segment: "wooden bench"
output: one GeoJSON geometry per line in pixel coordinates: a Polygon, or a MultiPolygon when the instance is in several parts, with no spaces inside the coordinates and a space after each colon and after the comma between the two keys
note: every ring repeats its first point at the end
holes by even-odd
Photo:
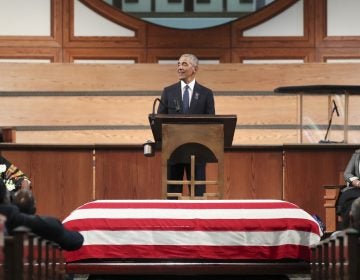
{"type": "Polygon", "coordinates": [[[360,279],[360,232],[354,229],[347,229],[347,230],[339,232],[323,240],[317,244],[311,247],[311,279],[316,280],[346,279],[351,280],[360,279]]]}
{"type": "MultiPolygon", "coordinates": [[[[100,143],[142,144],[148,139],[152,139],[147,116],[150,112],[154,99],[160,96],[164,87],[175,82],[176,74],[174,65],[168,65],[152,63],[138,63],[133,65],[111,64],[27,63],[1,63],[0,67],[1,87],[0,95],[3,108],[13,108],[15,101],[17,110],[12,110],[10,115],[4,110],[0,111],[1,125],[17,128],[16,143],[62,144],[81,143],[87,144],[100,143]]],[[[332,85],[336,80],[344,84],[359,84],[357,74],[360,66],[355,63],[339,64],[323,63],[307,63],[295,65],[287,64],[271,64],[251,65],[239,63],[223,63],[216,65],[202,65],[196,79],[214,91],[217,115],[234,114],[239,116],[233,142],[236,145],[299,143],[302,136],[304,143],[319,142],[325,133],[323,128],[328,122],[328,113],[332,109],[331,94],[305,95],[302,102],[299,94],[273,93],[274,89],[288,85],[297,86],[318,84],[323,85],[332,85]],[[300,104],[305,104],[307,121],[300,119],[300,104]]],[[[360,121],[355,111],[360,105],[360,100],[357,95],[348,97],[351,104],[349,114],[352,124],[356,124],[360,121]]],[[[342,126],[344,115],[333,120],[336,125],[332,129],[332,140],[340,141],[344,139],[342,126]]],[[[360,132],[355,126],[351,125],[347,128],[349,133],[349,143],[357,142],[360,132]]],[[[343,93],[339,98],[346,100],[343,93]]]]}
{"type": "Polygon", "coordinates": [[[4,277],[0,279],[10,280],[45,279],[63,279],[65,276],[65,265],[61,249],[55,244],[39,237],[33,234],[25,227],[19,227],[13,231],[13,235],[5,236],[4,251],[4,267],[3,265],[4,277]]]}

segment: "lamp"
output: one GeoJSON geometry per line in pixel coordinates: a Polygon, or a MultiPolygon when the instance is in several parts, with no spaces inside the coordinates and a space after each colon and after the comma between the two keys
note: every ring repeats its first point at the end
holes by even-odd
{"type": "Polygon", "coordinates": [[[155,143],[150,140],[147,141],[147,142],[143,144],[144,154],[147,157],[153,157],[155,153],[155,143]]]}

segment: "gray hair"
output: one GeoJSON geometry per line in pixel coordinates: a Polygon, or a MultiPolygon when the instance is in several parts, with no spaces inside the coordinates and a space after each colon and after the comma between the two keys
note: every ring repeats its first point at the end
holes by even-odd
{"type": "Polygon", "coordinates": [[[351,206],[351,211],[350,213],[351,217],[352,227],[358,230],[360,230],[360,197],[358,197],[358,198],[354,200],[351,206]]]}
{"type": "Polygon", "coordinates": [[[181,57],[187,57],[189,58],[192,65],[196,67],[198,66],[199,62],[198,58],[195,55],[191,54],[182,54],[181,57]]]}

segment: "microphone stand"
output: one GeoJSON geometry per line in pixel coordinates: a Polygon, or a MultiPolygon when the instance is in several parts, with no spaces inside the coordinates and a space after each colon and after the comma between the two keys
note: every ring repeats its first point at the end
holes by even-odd
{"type": "Polygon", "coordinates": [[[336,142],[335,142],[327,140],[328,134],[330,130],[331,124],[332,126],[332,121],[334,113],[336,109],[336,108],[335,106],[332,110],[329,121],[327,128],[326,134],[325,135],[324,140],[320,140],[319,143],[338,143],[336,142]]]}
{"type": "Polygon", "coordinates": [[[153,103],[153,105],[151,117],[151,124],[153,127],[155,120],[155,106],[157,101],[159,101],[161,104],[161,100],[158,98],[156,98],[153,103]]]}
{"type": "Polygon", "coordinates": [[[165,104],[160,98],[156,98],[153,103],[153,105],[151,117],[151,125],[154,125],[155,119],[155,106],[157,102],[158,102],[166,108],[168,109],[175,110],[176,110],[176,113],[179,113],[181,108],[176,99],[174,100],[175,104],[175,107],[172,107],[165,104]]]}

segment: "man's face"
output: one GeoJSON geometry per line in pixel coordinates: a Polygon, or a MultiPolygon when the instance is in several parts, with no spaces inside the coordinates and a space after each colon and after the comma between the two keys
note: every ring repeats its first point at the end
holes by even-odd
{"type": "Polygon", "coordinates": [[[197,67],[193,66],[189,58],[185,56],[181,56],[178,62],[177,69],[179,80],[183,80],[186,83],[188,83],[192,81],[195,77],[197,67]]]}

